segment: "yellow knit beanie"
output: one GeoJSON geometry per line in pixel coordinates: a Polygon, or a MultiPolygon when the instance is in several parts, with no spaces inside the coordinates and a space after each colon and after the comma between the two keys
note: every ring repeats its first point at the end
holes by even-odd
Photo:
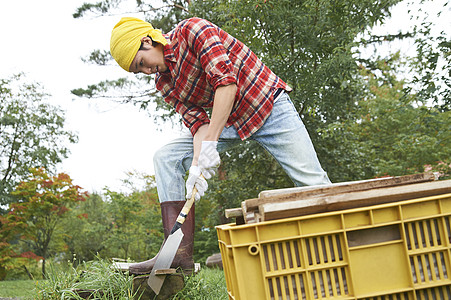
{"type": "Polygon", "coordinates": [[[124,17],[116,24],[112,31],[110,43],[110,51],[113,57],[120,66],[126,71],[130,72],[130,66],[141,45],[141,37],[151,36],[152,40],[161,44],[164,46],[167,42],[160,30],[154,29],[151,24],[137,18],[129,17],[124,17]]]}

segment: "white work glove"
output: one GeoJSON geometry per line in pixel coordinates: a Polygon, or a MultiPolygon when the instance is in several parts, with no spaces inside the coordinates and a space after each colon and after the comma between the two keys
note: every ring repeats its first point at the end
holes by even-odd
{"type": "Polygon", "coordinates": [[[186,181],[186,199],[191,199],[194,187],[196,187],[197,191],[195,195],[195,200],[198,201],[204,194],[208,187],[208,183],[205,179],[201,177],[201,171],[200,167],[196,166],[191,166],[189,170],[189,173],[188,178],[186,181]]]}
{"type": "Polygon", "coordinates": [[[220,157],[218,152],[216,148],[218,141],[202,141],[201,151],[200,152],[198,161],[198,165],[201,169],[202,173],[206,179],[210,179],[215,173],[220,164],[220,157]]]}

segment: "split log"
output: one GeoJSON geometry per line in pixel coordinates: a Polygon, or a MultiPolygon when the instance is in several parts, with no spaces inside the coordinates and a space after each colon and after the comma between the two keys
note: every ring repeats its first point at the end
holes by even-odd
{"type": "MultiPolygon", "coordinates": [[[[98,297],[102,297],[104,294],[105,293],[101,290],[87,289],[75,289],[71,291],[82,299],[98,299],[98,297]]],[[[76,299],[74,298],[69,298],[72,299],[76,299]]]]}
{"type": "MultiPolygon", "coordinates": [[[[149,275],[136,276],[133,280],[133,290],[135,294],[136,299],[148,299],[161,300],[170,299],[181,290],[185,287],[184,278],[183,274],[179,273],[175,273],[171,271],[168,271],[164,282],[160,291],[159,295],[156,295],[147,283],[149,275]]],[[[158,270],[160,274],[166,272],[158,270]]],[[[163,274],[158,276],[164,276],[163,274]]]]}

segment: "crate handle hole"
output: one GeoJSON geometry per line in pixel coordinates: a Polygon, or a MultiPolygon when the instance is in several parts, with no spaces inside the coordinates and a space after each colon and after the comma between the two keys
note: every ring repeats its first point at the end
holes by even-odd
{"type": "Polygon", "coordinates": [[[248,248],[249,253],[252,255],[258,255],[260,250],[261,249],[257,246],[259,245],[250,245],[248,248]]]}

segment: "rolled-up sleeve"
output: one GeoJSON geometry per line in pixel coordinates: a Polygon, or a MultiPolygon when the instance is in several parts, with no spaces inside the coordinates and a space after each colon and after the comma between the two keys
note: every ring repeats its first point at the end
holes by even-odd
{"type": "Polygon", "coordinates": [[[210,123],[208,115],[204,109],[198,106],[194,105],[188,105],[180,101],[173,97],[168,96],[164,98],[166,102],[175,108],[176,112],[180,114],[182,118],[184,124],[190,131],[193,137],[197,131],[202,125],[210,123]]]}
{"type": "Polygon", "coordinates": [[[205,110],[201,107],[191,103],[186,103],[179,100],[173,96],[174,90],[170,79],[164,76],[158,75],[156,79],[156,87],[161,93],[165,101],[175,109],[178,114],[182,117],[182,121],[192,134],[194,136],[200,126],[210,123],[209,117],[205,110]]]}

